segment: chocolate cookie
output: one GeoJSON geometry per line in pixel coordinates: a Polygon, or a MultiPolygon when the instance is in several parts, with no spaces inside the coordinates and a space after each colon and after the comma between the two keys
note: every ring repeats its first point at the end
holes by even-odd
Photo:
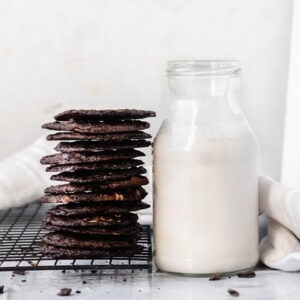
{"type": "Polygon", "coordinates": [[[67,194],[71,194],[79,192],[99,191],[106,190],[111,190],[127,188],[136,187],[143,185],[147,185],[149,182],[147,178],[143,176],[134,176],[132,177],[103,183],[93,184],[77,184],[75,183],[52,186],[45,189],[45,193],[59,194],[62,193],[67,194]]]}
{"type": "Polygon", "coordinates": [[[99,134],[90,134],[86,133],[70,132],[60,132],[53,134],[51,134],[47,136],[47,140],[80,140],[93,141],[91,140],[100,141],[113,141],[134,140],[141,140],[148,139],[152,137],[150,134],[140,131],[134,131],[130,132],[117,133],[99,134]]]}
{"type": "Polygon", "coordinates": [[[59,121],[65,121],[70,119],[81,120],[101,120],[122,119],[141,119],[149,117],[156,117],[156,113],[153,111],[130,109],[106,110],[87,110],[79,109],[77,110],[68,110],[61,113],[57,114],[54,118],[59,121]]]}
{"type": "Polygon", "coordinates": [[[80,227],[58,226],[47,223],[43,223],[43,228],[50,231],[65,232],[84,234],[93,235],[106,235],[121,236],[119,235],[125,236],[123,235],[128,236],[128,235],[137,237],[140,233],[141,227],[137,222],[133,223],[132,223],[125,226],[104,226],[100,227],[98,226],[80,227]]]}
{"type": "Polygon", "coordinates": [[[144,140],[129,140],[125,141],[113,141],[109,142],[95,141],[90,141],[68,142],[60,142],[55,148],[56,151],[61,152],[85,152],[89,151],[90,152],[107,150],[124,149],[129,149],[147,147],[151,145],[151,142],[144,140]]]}
{"type": "Polygon", "coordinates": [[[86,235],[67,233],[52,232],[44,235],[42,240],[45,244],[60,247],[72,248],[95,249],[107,249],[118,248],[116,249],[124,248],[128,248],[132,247],[136,244],[137,240],[135,238],[129,237],[125,238],[116,236],[116,237],[101,237],[93,235],[92,238],[86,235]]]}
{"type": "Polygon", "coordinates": [[[148,194],[142,187],[135,189],[129,189],[121,191],[111,192],[112,191],[102,192],[96,192],[67,194],[47,194],[39,199],[41,203],[61,203],[84,202],[93,202],[116,201],[135,201],[142,200],[148,194]]]}
{"type": "Polygon", "coordinates": [[[81,163],[96,162],[112,160],[128,159],[142,156],[146,156],[143,152],[136,150],[130,149],[125,150],[105,151],[99,153],[87,152],[79,152],[62,153],[50,155],[43,157],[40,162],[45,165],[49,164],[56,165],[74,164],[81,163]]]}
{"type": "Polygon", "coordinates": [[[75,171],[92,170],[90,171],[97,170],[107,170],[126,169],[138,166],[144,164],[144,162],[140,160],[136,159],[129,159],[127,160],[122,160],[108,161],[93,163],[82,163],[78,164],[62,165],[52,165],[47,167],[46,170],[48,172],[71,172],[75,171]]]}
{"type": "Polygon", "coordinates": [[[142,130],[149,128],[150,124],[146,122],[140,121],[134,121],[130,120],[126,121],[110,122],[92,123],[76,121],[72,119],[68,121],[60,121],[49,123],[42,125],[42,128],[51,130],[76,132],[97,134],[101,133],[126,132],[142,130]]]}
{"type": "Polygon", "coordinates": [[[142,167],[135,167],[123,170],[105,171],[82,171],[68,172],[64,172],[51,176],[51,180],[70,182],[80,183],[103,182],[103,181],[114,180],[127,177],[141,174],[146,173],[146,169],[142,167]]]}
{"type": "Polygon", "coordinates": [[[72,203],[60,205],[56,206],[46,212],[49,214],[59,216],[64,216],[71,217],[69,216],[88,215],[97,215],[105,213],[120,213],[133,211],[137,211],[143,209],[149,208],[151,206],[141,201],[125,201],[119,202],[112,201],[114,202],[94,203],[72,203]]]}
{"type": "Polygon", "coordinates": [[[48,214],[44,217],[43,222],[57,226],[68,226],[72,227],[85,226],[100,226],[123,225],[127,225],[136,222],[138,218],[136,214],[132,213],[124,213],[122,214],[112,214],[83,217],[78,218],[66,217],[61,217],[55,216],[48,214]]]}
{"type": "Polygon", "coordinates": [[[41,253],[52,257],[57,259],[61,258],[78,259],[91,259],[117,257],[124,257],[131,256],[142,251],[143,247],[138,245],[131,248],[113,249],[102,250],[98,249],[90,249],[68,248],[56,247],[51,245],[43,244],[40,248],[41,253]]]}

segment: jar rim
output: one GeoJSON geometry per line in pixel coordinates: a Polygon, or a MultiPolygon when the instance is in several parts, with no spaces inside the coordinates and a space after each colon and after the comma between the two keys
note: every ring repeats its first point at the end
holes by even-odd
{"type": "Polygon", "coordinates": [[[168,76],[185,76],[206,77],[234,77],[239,76],[241,71],[240,64],[239,60],[172,60],[167,62],[167,72],[168,76]]]}

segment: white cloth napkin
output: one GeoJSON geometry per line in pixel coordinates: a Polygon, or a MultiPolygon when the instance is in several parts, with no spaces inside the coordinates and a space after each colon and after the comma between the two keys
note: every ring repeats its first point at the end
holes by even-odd
{"type": "Polygon", "coordinates": [[[266,176],[260,176],[259,181],[259,204],[260,212],[265,213],[268,217],[268,231],[267,236],[263,238],[260,244],[260,255],[261,261],[269,267],[286,271],[300,271],[300,191],[288,188],[281,184],[266,176]]]}
{"type": "Polygon", "coordinates": [[[43,137],[27,148],[11,156],[0,163],[0,209],[2,209],[22,205],[37,200],[42,194],[46,186],[50,186],[49,175],[45,171],[43,166],[40,163],[41,157],[50,154],[53,150],[43,137]]]}
{"type": "MultiPolygon", "coordinates": [[[[266,236],[262,240],[260,246],[260,253],[261,261],[269,267],[287,271],[300,271],[300,191],[293,190],[288,188],[266,176],[260,176],[259,181],[259,202],[260,212],[268,215],[268,231],[266,236]]],[[[11,156],[0,163],[0,209],[22,205],[36,200],[42,195],[45,188],[51,184],[49,177],[40,162],[41,157],[48,155],[53,153],[53,144],[46,141],[44,137],[36,141],[34,144],[20,152],[11,156]]],[[[140,215],[141,223],[151,223],[151,208],[140,215]]],[[[151,184],[147,188],[149,193],[147,202],[151,202],[151,184]]],[[[151,166],[147,170],[148,175],[151,183],[151,166]]]]}

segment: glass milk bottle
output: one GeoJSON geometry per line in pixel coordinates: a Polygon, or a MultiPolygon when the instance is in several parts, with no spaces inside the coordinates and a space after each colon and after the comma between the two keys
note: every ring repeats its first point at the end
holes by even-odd
{"type": "Polygon", "coordinates": [[[239,63],[235,61],[170,61],[168,65],[169,86],[172,99],[167,117],[164,121],[155,139],[153,147],[154,163],[153,169],[154,191],[154,223],[155,263],[159,270],[175,273],[206,275],[218,272],[228,273],[252,269],[258,263],[258,148],[256,138],[238,104],[240,73],[239,63]]]}

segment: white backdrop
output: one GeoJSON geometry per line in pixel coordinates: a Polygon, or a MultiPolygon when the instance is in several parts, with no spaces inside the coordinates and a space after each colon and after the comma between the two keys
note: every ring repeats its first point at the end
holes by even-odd
{"type": "Polygon", "coordinates": [[[172,59],[240,59],[243,69],[243,94],[242,105],[259,138],[261,146],[261,170],[276,178],[280,177],[289,50],[291,18],[293,0],[226,0],[211,0],[207,1],[189,0],[154,0],[150,1],[130,0],[1,0],[0,5],[0,114],[0,159],[5,157],[29,144],[42,133],[40,126],[43,122],[49,121],[52,115],[67,108],[93,107],[98,109],[123,107],[152,109],[158,111],[158,116],[152,128],[153,134],[157,130],[164,114],[167,95],[165,72],[166,61],[172,59]]]}

